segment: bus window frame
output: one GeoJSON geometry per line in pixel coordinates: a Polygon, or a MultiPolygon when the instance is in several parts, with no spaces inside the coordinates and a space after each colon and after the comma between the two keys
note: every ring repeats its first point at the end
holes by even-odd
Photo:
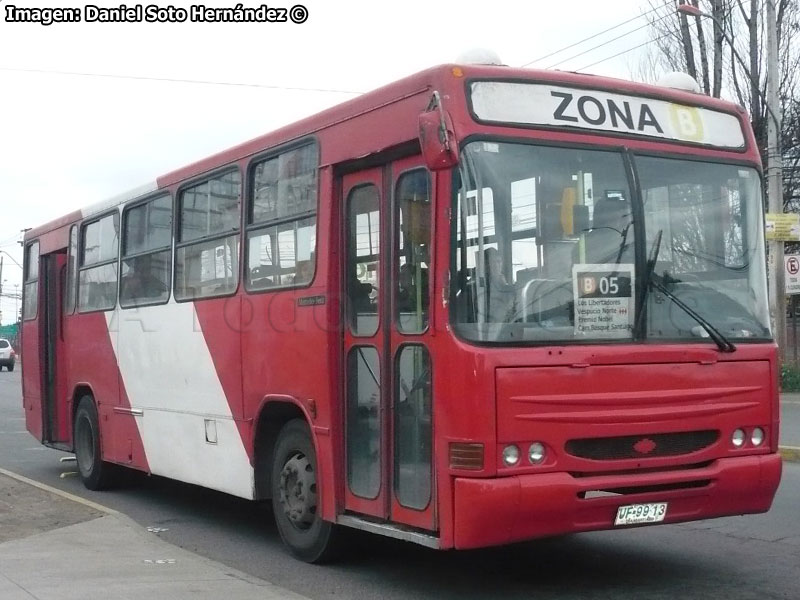
{"type": "Polygon", "coordinates": [[[321,151],[319,141],[315,135],[274,147],[251,157],[247,165],[243,209],[243,257],[241,265],[241,278],[244,289],[248,295],[284,291],[292,289],[307,289],[313,285],[317,274],[319,248],[321,188],[320,182],[321,166],[321,151]],[[282,154],[297,150],[306,146],[313,146],[316,150],[315,176],[316,180],[316,200],[314,210],[274,219],[253,222],[254,188],[255,169],[259,164],[278,157],[282,154]],[[288,223],[297,222],[315,217],[315,244],[313,250],[314,258],[313,271],[310,278],[307,282],[297,284],[275,285],[264,287],[252,287],[249,282],[250,236],[259,231],[267,232],[271,228],[277,228],[288,223]]]}
{"type": "Polygon", "coordinates": [[[121,218],[119,206],[90,217],[80,223],[78,239],[78,254],[77,259],[75,299],[76,312],[79,314],[88,314],[98,312],[105,312],[114,310],[118,307],[119,277],[120,266],[119,264],[121,233],[121,227],[118,232],[117,241],[117,249],[116,258],[85,265],[84,256],[85,231],[88,226],[115,214],[121,218]],[[80,275],[82,271],[111,264],[116,264],[117,270],[114,306],[107,308],[99,308],[88,310],[80,310],[80,275]]]}
{"type": "MultiPolygon", "coordinates": [[[[468,144],[478,142],[493,142],[519,144],[554,148],[608,152],[614,152],[620,155],[631,195],[631,204],[634,227],[643,230],[643,213],[640,207],[641,191],[638,179],[634,175],[633,150],[625,145],[587,143],[505,135],[495,135],[480,133],[464,137],[459,146],[459,157],[468,144]]],[[[541,347],[551,345],[596,345],[601,346],[643,343],[647,340],[634,331],[629,339],[593,339],[589,340],[573,339],[539,341],[535,340],[507,341],[484,341],[473,340],[463,336],[459,330],[458,323],[454,320],[455,314],[452,308],[456,303],[457,286],[451,282],[448,301],[449,309],[447,319],[456,339],[472,346],[490,348],[541,347]]],[[[461,177],[460,167],[451,169],[451,191],[448,205],[453,213],[449,235],[450,245],[447,259],[451,275],[456,273],[456,255],[459,215],[455,201],[462,188],[455,184],[461,177]]],[[[634,247],[637,269],[640,261],[643,265],[646,260],[646,249],[643,241],[637,235],[634,240],[634,247]]],[[[641,278],[637,278],[634,296],[637,307],[641,294],[641,278]]],[[[485,236],[485,243],[490,243],[491,236],[485,236]]]]}
{"type": "MultiPolygon", "coordinates": [[[[630,168],[636,172],[636,193],[639,206],[633,211],[641,211],[642,229],[645,233],[642,240],[642,246],[646,245],[646,232],[643,225],[644,219],[644,211],[641,182],[636,166],[636,158],[646,158],[676,160],[704,163],[715,165],[737,166],[752,169],[757,173],[762,192],[766,190],[765,172],[762,166],[742,158],[728,158],[701,156],[694,154],[687,154],[671,152],[661,152],[650,150],[638,150],[627,148],[630,161],[630,168]]],[[[634,343],[672,343],[683,344],[687,343],[687,338],[649,338],[645,317],[642,321],[646,324],[634,339],[634,343]]],[[[755,345],[774,342],[776,333],[772,332],[772,336],[768,338],[759,337],[736,339],[736,345],[755,345]]],[[[639,300],[639,286],[641,282],[637,281],[637,307],[639,300]]],[[[647,311],[646,306],[641,309],[647,311]]],[[[642,251],[647,252],[644,246],[642,251]]]]}
{"type": "MultiPolygon", "coordinates": [[[[38,238],[27,243],[25,247],[23,276],[23,294],[24,296],[21,309],[23,321],[34,321],[38,316],[39,310],[39,286],[41,262],[40,260],[41,252],[41,246],[38,238]],[[26,301],[28,297],[27,289],[29,284],[36,283],[36,305],[32,315],[27,315],[25,309],[26,301]],[[34,244],[37,248],[37,254],[36,277],[29,277],[30,263],[30,252],[34,244]]],[[[14,318],[20,318],[16,314],[14,318]]]]}
{"type": "Polygon", "coordinates": [[[242,284],[241,277],[242,243],[242,212],[245,181],[242,178],[242,169],[238,163],[232,163],[218,168],[182,182],[175,192],[173,204],[173,227],[171,295],[175,302],[194,302],[236,296],[242,284]],[[237,258],[240,267],[233,271],[237,278],[236,286],[232,290],[225,293],[181,298],[177,293],[177,266],[179,249],[202,243],[225,239],[234,235],[239,236],[239,247],[237,253],[237,258]],[[222,175],[238,171],[239,177],[239,212],[237,229],[196,238],[185,242],[180,240],[180,234],[182,226],[181,209],[182,195],[189,189],[210,181],[222,175]]]}
{"type": "MultiPolygon", "coordinates": [[[[635,160],[637,156],[646,157],[686,160],[716,164],[734,165],[752,168],[758,173],[764,190],[764,168],[751,160],[729,155],[735,151],[720,151],[725,155],[715,156],[697,155],[697,148],[708,148],[694,144],[678,144],[665,141],[663,150],[647,150],[634,148],[624,145],[564,141],[503,134],[499,135],[476,133],[461,139],[459,146],[459,157],[468,144],[481,141],[523,144],[547,147],[583,150],[593,150],[619,153],[622,157],[627,180],[632,197],[633,226],[644,232],[644,218],[641,183],[635,171],[635,160]],[[683,151],[670,151],[670,146],[680,145],[683,151]]],[[[449,308],[447,319],[456,339],[472,346],[491,348],[539,347],[552,345],[554,341],[539,341],[533,340],[513,342],[509,341],[501,342],[472,340],[463,336],[454,320],[455,314],[451,307],[455,306],[457,287],[451,283],[448,300],[449,308]]],[[[456,183],[460,178],[460,168],[452,168],[451,173],[451,191],[448,204],[453,213],[449,234],[448,263],[451,274],[456,272],[456,258],[458,215],[455,200],[461,189],[456,183]]],[[[635,332],[630,339],[621,340],[558,340],[558,345],[595,345],[600,346],[649,343],[646,331],[635,332]]],[[[647,252],[645,236],[637,235],[634,242],[637,269],[640,262],[645,264],[647,252]]],[[[642,293],[641,278],[636,279],[635,300],[637,307],[642,293]]],[[[753,340],[737,340],[737,344],[762,344],[770,340],[758,338],[753,340]]],[[[658,342],[673,343],[686,343],[685,339],[665,339],[658,342]]],[[[527,130],[532,129],[515,125],[512,127],[527,130]]]]}
{"type": "Polygon", "coordinates": [[[77,309],[77,288],[79,249],[79,225],[75,223],[70,226],[67,259],[67,270],[63,293],[64,298],[63,315],[71,315],[75,313],[77,309]],[[74,247],[73,244],[73,235],[74,237],[74,247]]]}
{"type": "Polygon", "coordinates": [[[176,214],[176,197],[168,190],[160,190],[141,199],[137,199],[123,206],[121,218],[119,250],[118,302],[120,309],[125,310],[148,306],[155,306],[168,304],[173,295],[174,264],[176,232],[175,228],[176,214]],[[169,278],[167,285],[167,296],[165,300],[139,302],[131,304],[123,304],[121,296],[122,278],[122,261],[126,259],[135,259],[141,256],[163,252],[168,250],[170,254],[169,267],[170,267],[169,278]],[[125,254],[126,226],[129,212],[141,206],[164,197],[169,197],[171,206],[170,241],[169,245],[149,250],[142,251],[128,255],[125,254]]]}
{"type": "Polygon", "coordinates": [[[392,229],[392,244],[393,258],[391,268],[391,286],[392,321],[397,332],[404,337],[415,337],[423,335],[430,330],[432,317],[434,277],[433,269],[434,239],[434,222],[436,218],[434,204],[434,183],[433,172],[424,165],[410,167],[393,175],[391,223],[392,229]],[[428,289],[428,302],[426,324],[421,331],[406,331],[400,328],[400,313],[397,300],[397,295],[399,288],[400,228],[400,205],[397,199],[397,191],[398,185],[403,177],[416,171],[421,171],[427,174],[429,192],[430,196],[428,200],[429,208],[429,236],[428,243],[429,261],[427,281],[428,289]]]}
{"type": "MultiPolygon", "coordinates": [[[[372,257],[377,257],[378,265],[377,272],[378,282],[380,286],[377,290],[376,315],[376,330],[369,332],[359,332],[353,326],[353,308],[346,277],[351,264],[350,243],[351,224],[350,219],[350,203],[354,191],[371,187],[376,190],[377,198],[377,210],[379,222],[378,230],[379,236],[383,236],[386,207],[382,204],[385,200],[384,190],[371,181],[359,181],[349,189],[346,196],[342,197],[342,205],[344,216],[345,255],[344,259],[345,269],[345,282],[343,299],[345,306],[345,314],[347,321],[350,335],[357,339],[374,339],[382,330],[387,308],[383,305],[387,302],[385,290],[380,289],[387,287],[382,282],[384,263],[387,258],[381,246],[384,242],[379,238],[377,250],[377,254],[366,255],[372,257]]],[[[358,259],[357,254],[351,258],[358,259]]],[[[389,296],[394,292],[390,289],[389,296]]],[[[353,344],[360,345],[360,341],[353,344]]]]}

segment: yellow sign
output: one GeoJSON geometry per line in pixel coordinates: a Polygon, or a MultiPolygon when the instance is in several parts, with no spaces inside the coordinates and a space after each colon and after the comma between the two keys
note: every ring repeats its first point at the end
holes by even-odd
{"type": "Polygon", "coordinates": [[[689,141],[702,142],[704,138],[704,134],[703,123],[699,109],[692,107],[674,104],[670,104],[670,115],[673,128],[680,138],[689,141]]]}
{"type": "Polygon", "coordinates": [[[780,241],[800,241],[800,215],[793,213],[767,213],[766,218],[765,231],[767,240],[780,241]]]}

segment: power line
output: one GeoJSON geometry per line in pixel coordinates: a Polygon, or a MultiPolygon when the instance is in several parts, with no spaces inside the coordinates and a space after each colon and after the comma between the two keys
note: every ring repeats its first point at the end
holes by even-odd
{"type": "Polygon", "coordinates": [[[98,73],[41,69],[33,69],[9,67],[0,67],[0,71],[71,76],[120,79],[140,81],[153,81],[175,83],[184,83],[204,85],[215,85],[237,87],[248,87],[278,90],[333,93],[360,95],[365,92],[337,89],[282,86],[264,84],[207,80],[202,80],[175,78],[166,78],[147,76],[124,75],[108,73],[98,73]]]}
{"type": "Polygon", "coordinates": [[[640,48],[649,44],[659,41],[664,38],[668,36],[668,33],[652,39],[623,51],[617,53],[585,66],[580,68],[575,71],[579,72],[611,59],[615,58],[619,56],[640,48]]]}
{"type": "Polygon", "coordinates": [[[5,239],[0,240],[0,247],[4,247],[12,244],[17,242],[22,236],[22,232],[19,233],[5,239]]]}
{"type": "Polygon", "coordinates": [[[657,6],[643,13],[615,25],[609,28],[587,37],[562,48],[522,65],[520,67],[526,67],[532,64],[553,56],[604,34],[619,28],[638,19],[646,16],[653,12],[659,10],[662,6],[657,6]]]}
{"type": "Polygon", "coordinates": [[[546,68],[552,69],[572,60],[602,47],[625,37],[640,30],[651,26],[652,25],[672,15],[668,14],[657,18],[652,22],[645,23],[645,24],[600,44],[570,57],[562,60],[546,68]]]}

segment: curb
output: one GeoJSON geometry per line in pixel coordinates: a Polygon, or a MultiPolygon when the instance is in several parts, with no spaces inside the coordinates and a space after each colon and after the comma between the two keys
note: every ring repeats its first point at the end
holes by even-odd
{"type": "Polygon", "coordinates": [[[800,447],[790,446],[779,446],[779,452],[784,461],[791,462],[800,462],[800,447]]]}
{"type": "Polygon", "coordinates": [[[0,468],[0,474],[50,493],[83,505],[106,514],[118,517],[123,516],[118,511],[75,495],[50,486],[28,478],[8,470],[0,468]]]}

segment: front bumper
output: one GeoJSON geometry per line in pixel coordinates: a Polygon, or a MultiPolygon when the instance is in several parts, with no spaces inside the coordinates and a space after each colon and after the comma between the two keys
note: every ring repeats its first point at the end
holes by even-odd
{"type": "Polygon", "coordinates": [[[635,474],[586,476],[576,477],[568,473],[527,474],[518,476],[487,479],[456,478],[454,490],[454,546],[461,549],[498,545],[560,534],[614,528],[614,520],[618,506],[638,503],[669,502],[664,524],[739,514],[766,512],[770,508],[780,480],[782,464],[778,454],[718,459],[704,467],[635,474]],[[623,490],[624,494],[584,498],[585,492],[623,490]]]}

